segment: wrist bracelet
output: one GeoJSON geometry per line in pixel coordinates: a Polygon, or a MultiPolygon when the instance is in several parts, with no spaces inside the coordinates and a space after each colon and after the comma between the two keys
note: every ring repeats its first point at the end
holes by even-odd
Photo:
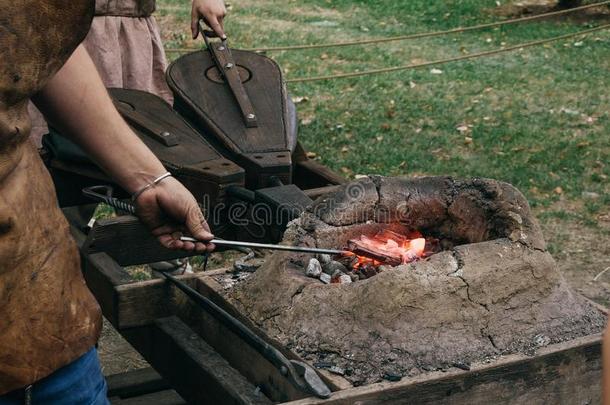
{"type": "Polygon", "coordinates": [[[158,177],[151,182],[147,184],[131,196],[131,200],[135,203],[138,197],[144,192],[149,189],[153,187],[164,179],[173,175],[169,172],[167,172],[162,175],[158,177]]]}

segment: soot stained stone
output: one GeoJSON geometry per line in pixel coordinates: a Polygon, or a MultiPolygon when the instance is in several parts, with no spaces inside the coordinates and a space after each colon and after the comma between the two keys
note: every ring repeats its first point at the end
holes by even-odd
{"type": "Polygon", "coordinates": [[[318,200],[299,218],[289,224],[284,236],[284,243],[332,248],[344,247],[348,240],[362,234],[373,235],[385,228],[401,233],[417,230],[424,235],[439,238],[446,249],[426,259],[395,267],[382,266],[374,277],[347,284],[324,284],[305,275],[311,254],[275,254],[246,281],[225,293],[232,303],[270,336],[286,346],[295,348],[300,356],[312,362],[326,361],[351,372],[344,376],[355,385],[377,382],[385,376],[413,375],[428,370],[448,369],[456,364],[468,365],[499,354],[532,353],[541,346],[599,332],[603,329],[605,318],[601,312],[570,289],[546,248],[540,229],[523,195],[509,184],[487,179],[456,180],[446,177],[434,177],[407,179],[375,176],[357,181],[358,192],[348,193],[349,186],[318,200]]]}

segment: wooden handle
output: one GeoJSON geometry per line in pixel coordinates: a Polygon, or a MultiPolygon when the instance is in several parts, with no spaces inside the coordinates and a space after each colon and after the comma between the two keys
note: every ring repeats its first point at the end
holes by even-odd
{"type": "Polygon", "coordinates": [[[246,91],[241,80],[239,72],[229,48],[226,40],[219,42],[213,42],[208,39],[211,37],[217,37],[216,34],[208,30],[203,30],[203,38],[219,71],[229,86],[239,106],[245,125],[249,128],[258,127],[258,123],[254,108],[246,91]]]}

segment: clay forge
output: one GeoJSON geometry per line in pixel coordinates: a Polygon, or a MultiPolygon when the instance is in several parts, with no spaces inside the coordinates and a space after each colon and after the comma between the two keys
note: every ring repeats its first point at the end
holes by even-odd
{"type": "Polygon", "coordinates": [[[423,253],[416,258],[389,264],[380,263],[363,276],[359,268],[341,258],[296,254],[276,253],[245,282],[226,292],[228,299],[268,335],[316,366],[342,375],[354,385],[369,384],[383,379],[394,380],[428,371],[457,367],[466,369],[474,362],[486,361],[498,355],[513,353],[534,354],[538,347],[599,332],[604,326],[604,315],[589,302],[572,291],[563,279],[546,247],[540,230],[523,195],[509,184],[487,179],[457,180],[445,177],[389,178],[370,176],[342,187],[339,191],[318,199],[301,217],[289,224],[284,236],[284,243],[331,248],[345,248],[355,241],[391,234],[399,235],[407,240],[423,253]]]}

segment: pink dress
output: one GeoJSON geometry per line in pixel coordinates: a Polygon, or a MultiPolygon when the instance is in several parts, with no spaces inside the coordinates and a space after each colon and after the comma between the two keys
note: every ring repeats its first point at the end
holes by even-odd
{"type": "MultiPolygon", "coordinates": [[[[96,0],[96,15],[93,20],[91,28],[83,44],[88,51],[99,72],[106,87],[115,87],[147,91],[161,97],[171,104],[172,95],[165,80],[165,72],[167,63],[157,23],[152,15],[155,9],[155,0],[96,0]]],[[[32,130],[31,138],[37,146],[41,146],[41,137],[49,131],[44,118],[33,105],[30,105],[30,114],[32,118],[32,130]]]]}

